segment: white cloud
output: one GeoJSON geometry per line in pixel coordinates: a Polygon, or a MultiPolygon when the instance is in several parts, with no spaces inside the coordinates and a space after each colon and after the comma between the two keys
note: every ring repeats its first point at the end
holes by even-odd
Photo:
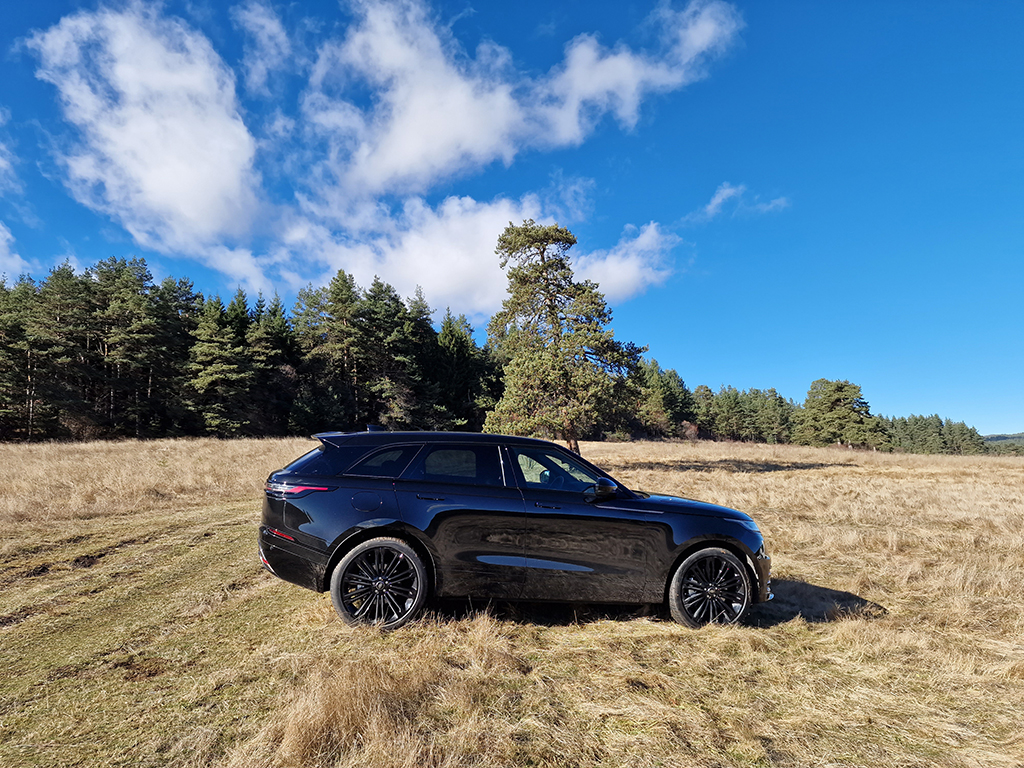
{"type": "Polygon", "coordinates": [[[663,230],[657,222],[651,222],[638,229],[633,226],[627,227],[616,246],[606,251],[593,251],[578,258],[576,266],[577,277],[591,280],[599,284],[601,290],[609,302],[616,303],[632,297],[645,291],[648,287],[661,284],[670,276],[672,271],[668,265],[671,252],[682,240],[674,234],[663,230]]]}
{"type": "Polygon", "coordinates": [[[78,201],[119,221],[140,245],[159,251],[198,254],[231,238],[245,235],[256,210],[259,179],[253,165],[256,145],[239,114],[232,74],[205,37],[176,19],[159,16],[159,6],[134,3],[119,11],[105,9],[68,16],[45,32],[36,33],[27,44],[41,59],[36,76],[57,86],[66,119],[80,131],[78,144],[58,158],[65,169],[67,185],[78,201]]]}
{"type": "Polygon", "coordinates": [[[270,73],[281,68],[287,61],[291,54],[291,44],[279,17],[269,5],[253,0],[244,5],[234,6],[231,10],[231,18],[237,26],[244,30],[247,36],[244,45],[243,66],[245,70],[245,82],[248,92],[270,96],[267,80],[270,73]]]}
{"type": "Polygon", "coordinates": [[[758,213],[767,213],[785,209],[791,205],[790,200],[786,197],[779,197],[765,203],[755,202],[745,208],[758,213]]]}
{"type": "Polygon", "coordinates": [[[323,198],[387,192],[416,193],[447,177],[497,161],[510,164],[518,152],[531,147],[546,148],[580,144],[606,114],[612,114],[626,129],[635,126],[642,100],[650,94],[675,89],[703,76],[707,58],[724,50],[743,24],[731,6],[720,2],[693,2],[681,13],[660,6],[652,18],[662,31],[662,47],[654,53],[636,52],[621,44],[609,50],[592,35],[581,35],[566,44],[564,61],[540,78],[530,78],[514,70],[509,51],[493,43],[481,44],[472,58],[462,51],[448,29],[433,21],[424,5],[416,0],[364,1],[355,3],[356,19],[344,39],[322,45],[303,105],[305,117],[329,149],[322,177],[337,186],[323,198]],[[368,107],[346,95],[351,87],[370,86],[376,95],[368,107]]]}
{"type": "MultiPolygon", "coordinates": [[[[421,0],[352,0],[352,21],[343,35],[325,41],[317,51],[296,112],[284,101],[274,112],[262,111],[259,145],[244,122],[232,72],[204,36],[179,19],[163,15],[162,5],[129,0],[128,5],[71,15],[27,41],[40,60],[37,76],[56,86],[66,118],[78,131],[74,145],[58,155],[68,187],[80,202],[117,220],[144,248],[195,257],[251,289],[298,287],[310,280],[320,283],[343,267],[364,287],[378,274],[408,297],[420,285],[433,305],[481,316],[496,310],[508,284],[493,252],[498,235],[509,222],[585,219],[591,212],[592,180],[556,174],[549,188],[519,197],[482,201],[454,195],[433,206],[422,195],[439,183],[497,162],[511,164],[520,152],[578,145],[607,117],[629,131],[636,125],[645,99],[705,77],[708,62],[731,44],[743,24],[735,10],[724,2],[696,0],[679,12],[661,4],[648,20],[660,33],[650,51],[605,44],[594,35],[581,35],[566,43],[561,63],[536,77],[517,70],[507,49],[488,41],[468,53],[421,0]],[[258,160],[268,177],[294,186],[296,196],[272,211],[264,203],[258,160]],[[256,229],[270,242],[256,253],[247,241],[256,229]]],[[[669,253],[680,240],[653,222],[626,230],[616,247],[579,256],[578,273],[598,281],[611,301],[623,300],[663,281],[671,273],[669,253]]],[[[230,11],[235,25],[246,33],[242,69],[248,94],[268,95],[272,76],[298,58],[281,20],[266,0],[245,0],[230,11]]],[[[706,216],[717,215],[727,198],[706,207],[706,216]]]]}
{"type": "Polygon", "coordinates": [[[785,197],[780,197],[764,203],[759,202],[759,196],[755,196],[753,202],[747,202],[746,194],[747,190],[746,184],[734,185],[724,181],[716,190],[708,204],[683,216],[682,223],[690,224],[707,222],[722,214],[726,204],[732,201],[731,205],[732,215],[751,213],[763,214],[782,210],[790,206],[790,200],[785,197]]]}
{"type": "MultiPolygon", "coordinates": [[[[15,156],[4,141],[0,141],[0,193],[8,191],[20,191],[21,185],[14,170],[15,156]]],[[[4,108],[0,106],[0,128],[9,121],[9,112],[4,108]]]]}
{"type": "Polygon", "coordinates": [[[291,263],[293,253],[303,253],[324,267],[318,281],[325,281],[339,269],[349,272],[364,288],[379,274],[405,296],[411,296],[417,286],[422,287],[434,310],[449,306],[459,312],[480,316],[494,312],[506,294],[507,281],[494,251],[498,235],[510,222],[519,223],[526,218],[542,219],[539,201],[532,195],[518,200],[501,198],[488,202],[480,202],[468,197],[449,197],[433,208],[417,197],[407,198],[400,212],[378,222],[375,232],[356,238],[348,238],[306,219],[291,221],[286,239],[288,252],[277,254],[278,259],[291,263]]]}
{"type": "Polygon", "coordinates": [[[4,222],[0,221],[0,283],[6,282],[1,278],[6,276],[12,283],[19,275],[30,272],[30,264],[13,250],[14,237],[4,222]]]}

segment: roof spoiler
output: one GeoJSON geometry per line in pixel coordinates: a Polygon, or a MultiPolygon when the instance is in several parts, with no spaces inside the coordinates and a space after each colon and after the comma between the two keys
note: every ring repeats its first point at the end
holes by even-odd
{"type": "Polygon", "coordinates": [[[346,432],[338,431],[318,433],[311,435],[311,439],[315,439],[324,444],[330,445],[337,448],[349,438],[354,435],[378,432],[385,432],[389,430],[380,425],[368,424],[365,432],[346,432]]]}

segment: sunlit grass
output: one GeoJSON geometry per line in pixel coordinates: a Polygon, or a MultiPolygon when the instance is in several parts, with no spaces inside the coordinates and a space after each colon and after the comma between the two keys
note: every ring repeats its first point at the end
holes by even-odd
{"type": "Polygon", "coordinates": [[[585,444],[583,454],[633,486],[686,495],[746,510],[759,522],[773,555],[777,600],[752,612],[745,626],[688,630],[653,615],[586,606],[443,607],[393,634],[347,627],[337,620],[326,597],[285,584],[259,569],[254,540],[261,484],[267,473],[313,445],[305,440],[236,441],[189,440],[0,447],[9,478],[0,497],[0,665],[0,766],[254,766],[826,766],[1018,766],[1024,763],[1020,702],[1024,700],[1024,459],[899,456],[818,449],[701,443],[585,444]]]}

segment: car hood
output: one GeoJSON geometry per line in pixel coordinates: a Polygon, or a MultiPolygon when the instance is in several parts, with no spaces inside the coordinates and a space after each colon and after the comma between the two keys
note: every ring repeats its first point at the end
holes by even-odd
{"type": "Polygon", "coordinates": [[[675,512],[689,514],[695,514],[742,521],[753,521],[750,516],[737,510],[705,502],[663,494],[644,494],[648,496],[643,501],[644,507],[652,511],[665,512],[675,512]]]}

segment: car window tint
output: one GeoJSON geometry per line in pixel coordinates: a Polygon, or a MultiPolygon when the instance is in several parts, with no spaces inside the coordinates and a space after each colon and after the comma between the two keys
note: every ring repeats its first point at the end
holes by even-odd
{"type": "Polygon", "coordinates": [[[335,476],[340,474],[360,456],[367,451],[367,447],[332,447],[321,446],[305,454],[288,465],[283,471],[298,474],[318,476],[335,476]]]}
{"type": "Polygon", "coordinates": [[[564,454],[536,449],[522,449],[513,447],[512,452],[527,486],[569,490],[580,490],[596,482],[598,476],[588,468],[574,461],[564,454]]]}
{"type": "Polygon", "coordinates": [[[397,477],[403,472],[420,447],[416,445],[395,446],[377,452],[358,462],[344,474],[375,477],[397,477]]]}
{"type": "Polygon", "coordinates": [[[498,486],[504,485],[497,446],[435,446],[429,448],[421,462],[409,472],[408,479],[436,482],[498,486]]]}

